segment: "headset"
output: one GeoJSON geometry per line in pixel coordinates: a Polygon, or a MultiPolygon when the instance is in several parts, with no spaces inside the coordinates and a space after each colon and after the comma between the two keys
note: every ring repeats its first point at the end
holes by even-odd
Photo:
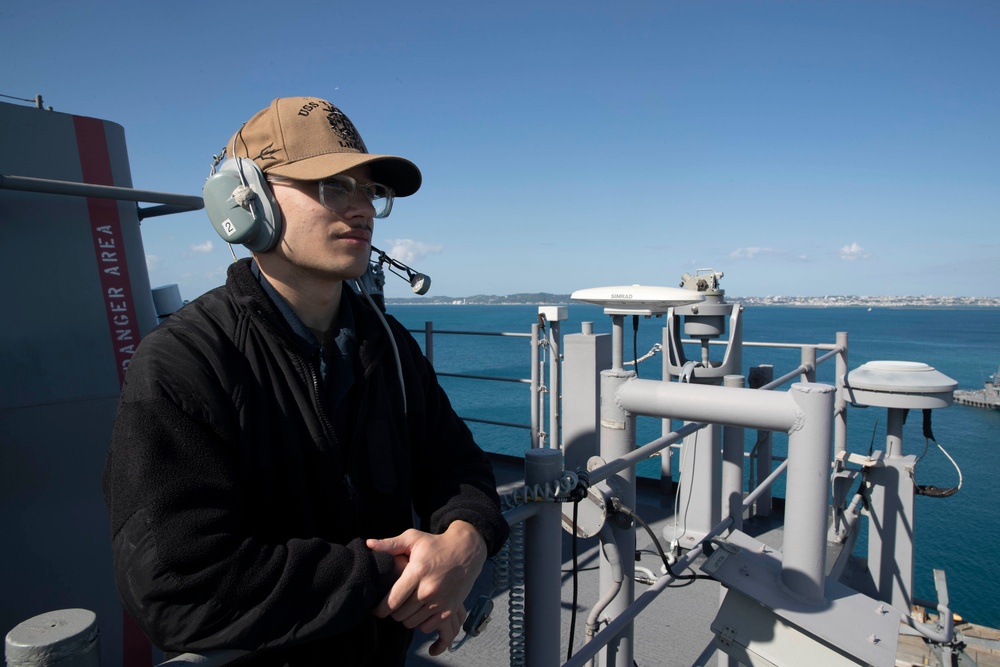
{"type": "Polygon", "coordinates": [[[223,149],[221,156],[215,156],[211,172],[203,188],[203,198],[207,214],[213,226],[222,239],[231,244],[241,244],[251,251],[263,252],[275,247],[281,234],[282,218],[280,210],[261,170],[251,158],[233,157],[222,162],[227,152],[223,149]]]}

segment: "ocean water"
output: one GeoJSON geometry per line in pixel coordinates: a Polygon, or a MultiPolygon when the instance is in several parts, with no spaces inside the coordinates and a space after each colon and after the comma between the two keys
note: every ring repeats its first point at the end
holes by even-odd
{"type": "MultiPolygon", "coordinates": [[[[1000,628],[1000,578],[994,570],[1000,563],[1000,523],[997,510],[1000,500],[1000,412],[955,405],[933,411],[933,435],[961,468],[962,490],[949,498],[916,497],[915,595],[930,600],[936,600],[932,569],[943,569],[947,575],[952,609],[970,621],[1000,628]]],[[[901,360],[923,362],[956,380],[960,389],[977,389],[1000,364],[1000,308],[909,308],[815,307],[748,307],[742,316],[745,342],[834,343],[836,331],[848,331],[849,369],[873,360],[901,360]]],[[[434,366],[439,371],[520,379],[530,377],[530,346],[527,339],[436,334],[433,345],[434,366]]],[[[538,306],[408,305],[388,308],[423,343],[425,322],[431,321],[435,330],[527,332],[537,319],[538,306]]],[[[441,381],[460,416],[527,424],[530,416],[530,393],[527,384],[476,381],[444,377],[441,381]]],[[[848,408],[848,449],[853,452],[885,449],[886,410],[879,408],[848,408]]],[[[470,423],[478,441],[487,450],[519,455],[531,446],[528,430],[470,423]]],[[[959,473],[932,441],[915,469],[916,483],[947,488],[958,485],[959,473]]],[[[663,318],[641,318],[634,345],[630,318],[626,318],[625,360],[643,356],[662,339],[663,318]]],[[[777,378],[799,365],[799,350],[778,350],[747,347],[743,355],[743,374],[753,365],[771,363],[777,378]]],[[[568,307],[569,319],[561,324],[562,335],[581,332],[581,322],[593,322],[595,333],[611,333],[611,322],[598,306],[572,304],[568,307]]],[[[904,423],[903,453],[920,456],[928,444],[922,434],[920,413],[914,411],[904,423]]],[[[660,436],[660,420],[640,417],[636,432],[640,444],[660,436]]],[[[640,378],[661,379],[661,352],[638,366],[640,378]]],[[[834,384],[834,359],[819,366],[816,381],[834,384]]],[[[659,459],[640,465],[641,475],[659,476],[659,459]]],[[[783,436],[775,435],[775,455],[785,455],[783,436]]],[[[721,359],[723,347],[711,346],[711,359],[721,359]]],[[[700,358],[695,350],[688,349],[687,358],[700,358]]]]}

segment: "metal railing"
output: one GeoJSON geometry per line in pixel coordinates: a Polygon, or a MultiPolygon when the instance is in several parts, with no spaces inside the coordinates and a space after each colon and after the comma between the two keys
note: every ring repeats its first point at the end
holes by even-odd
{"type": "Polygon", "coordinates": [[[70,196],[101,198],[122,201],[143,202],[157,204],[157,206],[143,208],[136,206],[139,220],[147,218],[183,212],[195,211],[204,208],[203,198],[197,196],[166,193],[125,187],[100,185],[69,181],[8,175],[0,175],[0,189],[70,196]]]}
{"type": "Polygon", "coordinates": [[[528,384],[530,388],[529,420],[528,424],[489,419],[468,415],[459,415],[464,421],[513,428],[530,430],[531,448],[544,447],[547,440],[558,441],[549,435],[558,433],[558,392],[557,388],[559,384],[559,352],[560,336],[557,322],[553,321],[548,338],[541,336],[539,323],[532,323],[530,333],[435,329],[432,321],[426,321],[423,329],[408,329],[413,334],[424,334],[424,355],[433,365],[435,350],[435,335],[444,335],[516,338],[527,338],[530,345],[530,378],[515,378],[437,371],[437,376],[471,380],[523,384],[528,384]],[[550,428],[547,432],[541,427],[547,395],[550,405],[550,428]],[[549,367],[548,385],[546,381],[546,371],[541,352],[547,349],[551,350],[552,362],[549,367]]]}

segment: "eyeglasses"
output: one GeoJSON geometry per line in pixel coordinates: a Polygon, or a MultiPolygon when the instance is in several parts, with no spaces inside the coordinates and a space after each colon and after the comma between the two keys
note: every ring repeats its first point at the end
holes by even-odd
{"type": "Polygon", "coordinates": [[[385,185],[374,183],[361,184],[351,177],[344,175],[337,175],[319,182],[319,200],[327,208],[336,212],[341,212],[350,207],[359,191],[363,193],[375,208],[375,218],[386,218],[391,211],[394,195],[393,190],[385,185]]]}
{"type": "MultiPolygon", "coordinates": [[[[359,190],[374,207],[375,213],[374,218],[386,218],[391,212],[394,196],[393,190],[387,186],[377,183],[358,183],[354,178],[344,175],[336,175],[317,182],[320,201],[324,207],[335,212],[342,212],[351,207],[359,190]]],[[[281,183],[286,180],[281,177],[269,177],[268,181],[274,183],[281,183]]]]}

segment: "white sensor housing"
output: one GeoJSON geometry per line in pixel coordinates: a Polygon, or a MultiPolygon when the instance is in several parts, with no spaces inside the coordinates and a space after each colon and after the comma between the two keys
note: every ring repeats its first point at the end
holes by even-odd
{"type": "Polygon", "coordinates": [[[696,292],[682,288],[638,285],[589,288],[575,291],[571,295],[571,299],[602,306],[606,315],[644,315],[648,316],[664,314],[670,307],[694,304],[703,301],[704,297],[696,292]]]}

